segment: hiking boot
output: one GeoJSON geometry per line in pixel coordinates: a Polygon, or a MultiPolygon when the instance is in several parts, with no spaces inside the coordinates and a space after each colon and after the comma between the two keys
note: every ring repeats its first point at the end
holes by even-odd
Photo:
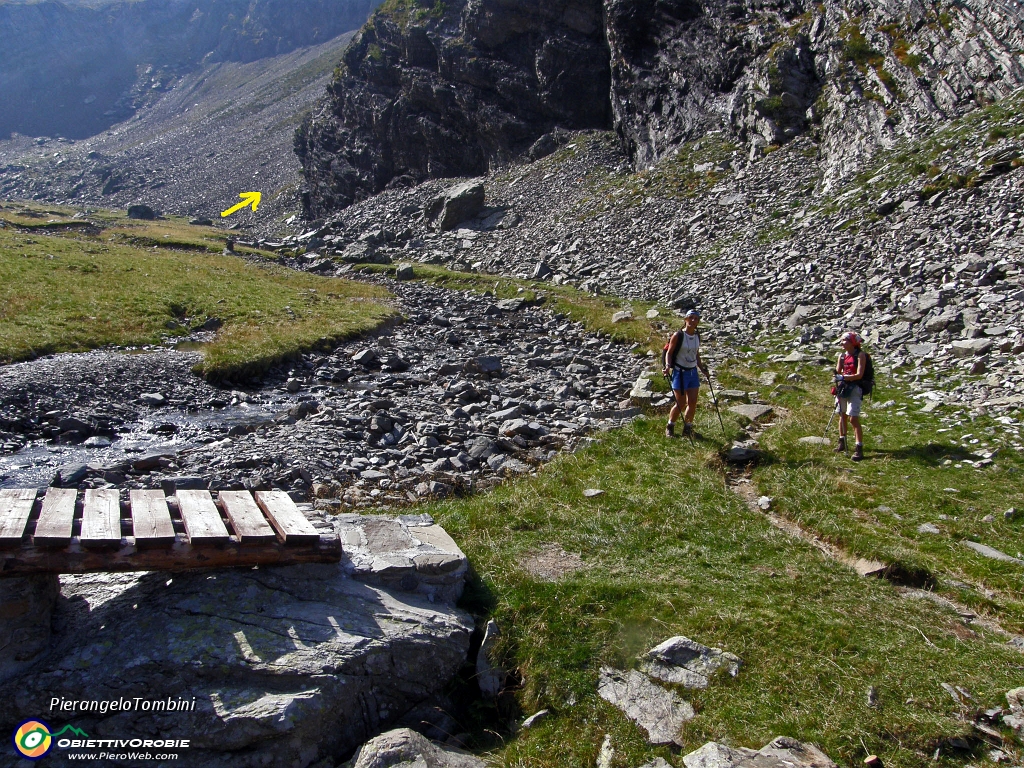
{"type": "Polygon", "coordinates": [[[841,436],[838,440],[838,444],[834,451],[836,453],[846,453],[846,440],[845,436],[841,436]]]}
{"type": "Polygon", "coordinates": [[[684,427],[683,432],[684,436],[692,438],[695,434],[692,424],[684,422],[684,427]]]}
{"type": "Polygon", "coordinates": [[[851,457],[852,461],[861,461],[864,457],[863,446],[860,442],[855,445],[854,453],[851,457]]]}
{"type": "Polygon", "coordinates": [[[665,432],[666,437],[670,438],[674,437],[674,424],[670,423],[666,425],[665,432]]]}

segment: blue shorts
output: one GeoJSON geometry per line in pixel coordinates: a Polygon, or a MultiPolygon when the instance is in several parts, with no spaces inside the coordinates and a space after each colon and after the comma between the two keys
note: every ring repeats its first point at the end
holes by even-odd
{"type": "Polygon", "coordinates": [[[695,366],[694,368],[673,368],[672,381],[671,385],[673,390],[683,390],[699,388],[700,382],[698,370],[695,366]]]}

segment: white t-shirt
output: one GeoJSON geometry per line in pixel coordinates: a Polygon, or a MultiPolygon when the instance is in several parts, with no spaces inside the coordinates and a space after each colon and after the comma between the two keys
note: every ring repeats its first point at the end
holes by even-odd
{"type": "Polygon", "coordinates": [[[680,344],[673,362],[674,367],[693,368],[697,367],[697,356],[699,349],[700,343],[698,334],[689,334],[685,331],[682,331],[680,344]]]}

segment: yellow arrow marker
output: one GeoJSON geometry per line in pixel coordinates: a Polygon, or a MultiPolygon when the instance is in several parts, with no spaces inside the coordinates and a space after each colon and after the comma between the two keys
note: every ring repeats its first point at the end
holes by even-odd
{"type": "Polygon", "coordinates": [[[238,195],[243,201],[222,212],[220,216],[226,217],[250,205],[252,206],[252,211],[256,211],[262,196],[260,192],[243,192],[238,195]]]}

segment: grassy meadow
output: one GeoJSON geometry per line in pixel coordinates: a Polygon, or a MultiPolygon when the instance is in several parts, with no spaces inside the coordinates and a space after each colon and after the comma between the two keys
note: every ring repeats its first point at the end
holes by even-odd
{"type": "MultiPolygon", "coordinates": [[[[214,379],[255,374],[281,359],[370,330],[394,314],[383,290],[362,283],[295,272],[255,259],[221,255],[228,234],[221,230],[190,226],[181,220],[131,221],[122,215],[101,212],[86,219],[74,218],[72,210],[6,203],[0,210],[0,273],[0,362],[11,362],[49,353],[79,351],[108,346],[134,346],[161,343],[215,318],[224,323],[213,342],[205,346],[199,372],[214,379]]],[[[274,257],[240,247],[241,255],[274,257]]]]}
{"type": "MultiPolygon", "coordinates": [[[[771,496],[773,509],[841,549],[903,568],[890,580],[862,577],[809,544],[782,532],[730,488],[720,454],[728,444],[706,399],[696,425],[704,437],[696,443],[664,437],[660,416],[603,434],[599,442],[547,465],[536,476],[511,482],[491,494],[437,503],[430,510],[467,552],[475,572],[463,604],[478,616],[493,616],[503,631],[498,652],[518,683],[503,703],[470,707],[467,726],[496,766],[593,766],[605,734],[611,734],[618,768],[633,768],[659,755],[671,763],[710,740],[757,749],[779,734],[816,744],[841,765],[853,765],[876,753],[887,767],[990,764],[990,745],[970,723],[984,709],[1006,705],[1004,693],[1024,682],[1024,657],[1007,639],[1022,630],[1021,591],[1023,566],[984,559],[959,543],[969,537],[1015,555],[1024,545],[1021,521],[1005,521],[1001,511],[1021,502],[1022,453],[1008,449],[992,467],[949,469],[945,456],[965,456],[934,413],[895,417],[905,393],[883,385],[865,412],[867,460],[857,465],[823,447],[797,443],[799,436],[823,434],[828,415],[823,372],[804,365],[807,383],[775,390],[758,383],[751,361],[731,360],[719,370],[725,385],[760,392],[780,410],[759,441],[766,459],[748,475],[757,492],[771,496]],[[641,652],[678,633],[737,654],[744,662],[737,678],[719,677],[706,691],[680,691],[699,714],[684,727],[682,752],[648,746],[643,732],[595,694],[599,667],[635,668],[641,652]],[[515,732],[518,719],[546,707],[554,714],[530,730],[515,732]],[[558,579],[532,565],[545,555],[565,564],[558,579]],[[973,698],[955,702],[942,684],[962,687],[973,698]],[[938,522],[941,534],[917,534],[918,521],[938,522]],[[902,585],[907,573],[928,575],[915,589],[902,585]],[[989,511],[999,511],[995,523],[980,522],[989,511]],[[582,495],[590,487],[605,491],[593,499],[582,495]],[[879,397],[898,401],[883,411],[879,397]]],[[[740,433],[739,417],[725,413],[729,439],[740,433]]],[[[794,366],[758,364],[755,371],[793,372],[794,366]]],[[[973,430],[1001,423],[979,418],[973,430]]],[[[1021,759],[1009,738],[1003,749],[1021,759]]]]}

